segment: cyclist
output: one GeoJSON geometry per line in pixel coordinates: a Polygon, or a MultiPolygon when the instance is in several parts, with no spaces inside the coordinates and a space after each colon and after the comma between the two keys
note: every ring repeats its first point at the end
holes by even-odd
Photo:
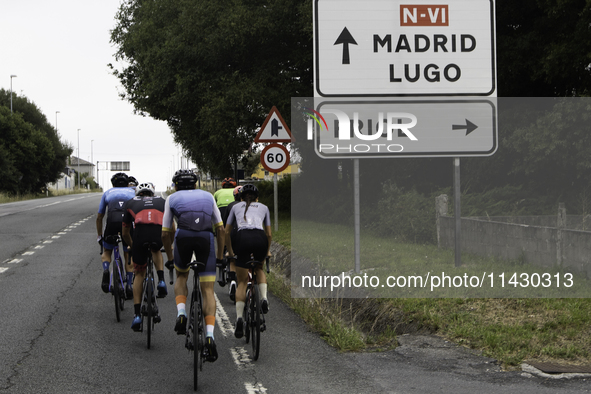
{"type": "MultiPolygon", "coordinates": [[[[122,232],[122,226],[124,210],[123,207],[126,201],[136,196],[134,191],[128,187],[128,176],[124,173],[120,172],[113,175],[111,181],[113,188],[104,192],[100,203],[96,221],[96,227],[98,235],[98,243],[102,245],[104,249],[102,254],[103,274],[101,286],[103,292],[108,293],[110,289],[110,276],[109,269],[112,255],[112,251],[115,245],[109,243],[104,240],[107,236],[115,236],[122,232]],[[103,235],[103,221],[106,211],[107,215],[106,227],[103,235]]],[[[131,284],[133,280],[133,269],[127,248],[127,244],[123,241],[123,247],[126,264],[125,263],[127,285],[126,286],[126,298],[130,299],[134,296],[131,284]]]]}
{"type": "MultiPolygon", "coordinates": [[[[227,209],[228,205],[235,201],[233,190],[236,186],[236,182],[233,178],[229,177],[223,179],[222,184],[222,188],[217,190],[214,194],[214,198],[219,209],[222,217],[223,225],[226,226],[226,219],[228,215],[229,211],[227,209]]],[[[230,270],[229,277],[230,281],[229,294],[232,301],[234,301],[234,297],[236,286],[235,269],[233,268],[233,264],[231,261],[230,266],[230,270]]]]}
{"type": "Polygon", "coordinates": [[[225,178],[222,182],[222,188],[218,190],[214,194],[214,198],[218,207],[223,218],[227,216],[226,212],[226,207],[234,200],[233,189],[237,186],[236,181],[232,178],[225,178]]]}
{"type": "Polygon", "coordinates": [[[167,289],[164,277],[162,253],[159,252],[162,246],[161,233],[165,201],[162,197],[154,196],[155,192],[154,186],[150,183],[141,183],[136,189],[134,198],[126,202],[124,206],[125,210],[123,221],[123,238],[132,250],[133,260],[135,271],[135,278],[133,286],[134,310],[134,316],[131,328],[135,331],[141,331],[143,319],[140,310],[143,288],[143,283],[146,273],[148,257],[144,243],[153,243],[152,250],[152,256],[158,279],[157,291],[159,299],[167,296],[167,289]],[[133,238],[130,230],[134,227],[133,238]]]}
{"type": "Polygon", "coordinates": [[[205,270],[199,274],[203,295],[204,311],[206,327],[206,346],[208,350],[207,360],[212,362],[216,360],[218,356],[214,339],[216,303],[214,292],[214,284],[216,276],[216,259],[221,260],[223,255],[225,235],[219,210],[212,195],[208,192],[196,188],[197,176],[192,170],[180,170],[175,173],[173,180],[176,192],[168,197],[165,204],[162,232],[162,240],[169,261],[174,260],[177,276],[174,288],[177,307],[177,317],[175,328],[176,333],[183,336],[186,332],[186,304],[188,292],[187,283],[190,270],[189,265],[193,252],[198,262],[206,263],[205,270]],[[177,218],[177,231],[173,233],[173,220],[177,218]],[[216,232],[217,250],[215,250],[213,230],[216,232]],[[174,239],[174,257],[172,246],[174,239]]]}
{"type": "Polygon", "coordinates": [[[236,309],[237,317],[235,331],[235,338],[242,338],[244,329],[243,312],[245,301],[245,296],[248,279],[248,271],[246,264],[252,257],[261,263],[255,267],[261,298],[261,309],[266,315],[268,308],[266,275],[262,265],[266,256],[270,255],[270,247],[272,239],[270,213],[267,206],[258,202],[258,190],[255,185],[247,184],[241,188],[241,202],[235,205],[230,212],[225,229],[227,247],[231,257],[236,251],[236,270],[238,282],[236,293],[236,309]],[[230,241],[230,235],[234,226],[238,229],[234,243],[230,241]]]}
{"type": "Polygon", "coordinates": [[[136,178],[132,176],[129,176],[128,179],[128,186],[135,190],[138,185],[138,182],[136,178]]]}
{"type": "MultiPolygon", "coordinates": [[[[230,259],[230,263],[229,278],[230,281],[229,294],[231,300],[235,302],[236,284],[236,272],[234,259],[230,259]]],[[[225,216],[222,218],[225,225],[227,223],[227,219],[232,208],[236,204],[241,201],[240,192],[243,186],[236,186],[233,191],[234,200],[228,205],[225,211],[225,216]]],[[[231,242],[235,242],[235,236],[238,230],[234,227],[230,235],[231,242]]]]}

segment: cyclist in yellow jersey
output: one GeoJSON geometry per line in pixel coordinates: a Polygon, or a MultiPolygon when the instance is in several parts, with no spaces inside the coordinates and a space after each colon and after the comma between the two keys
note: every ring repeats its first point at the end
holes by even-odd
{"type": "MultiPolygon", "coordinates": [[[[214,193],[214,198],[221,214],[224,227],[226,224],[226,219],[229,213],[228,206],[235,201],[235,196],[234,189],[236,186],[236,181],[232,178],[225,178],[222,182],[222,188],[218,190],[214,193]]],[[[237,284],[235,264],[232,260],[230,264],[229,280],[230,284],[229,289],[230,300],[235,301],[236,282],[237,284]]]]}

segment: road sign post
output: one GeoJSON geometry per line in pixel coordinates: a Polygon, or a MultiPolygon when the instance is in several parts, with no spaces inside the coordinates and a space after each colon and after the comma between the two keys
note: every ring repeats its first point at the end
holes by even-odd
{"type": "MultiPolygon", "coordinates": [[[[308,139],[314,139],[316,153],[322,158],[333,159],[353,158],[356,171],[359,157],[454,157],[454,185],[456,204],[456,265],[459,265],[460,212],[459,195],[459,157],[490,156],[497,150],[496,103],[490,99],[496,97],[496,48],[494,0],[450,0],[437,3],[417,0],[313,0],[314,60],[314,97],[323,99],[313,109],[317,127],[310,119],[308,125],[308,139]],[[398,97],[410,98],[408,103],[378,102],[398,97]],[[442,99],[437,102],[418,102],[418,99],[442,99]],[[348,103],[326,101],[343,97],[348,103]],[[363,110],[372,111],[374,115],[360,116],[363,110]],[[323,119],[324,130],[317,116],[323,119]],[[473,97],[485,99],[477,102],[473,97]]],[[[359,272],[358,249],[358,228],[355,224],[356,272],[359,272]]],[[[359,185],[356,178],[354,185],[356,196],[359,185]]]]}
{"type": "Polygon", "coordinates": [[[277,173],[281,172],[289,166],[290,160],[290,155],[288,150],[279,142],[292,142],[294,139],[289,128],[277,109],[274,105],[253,141],[258,143],[269,142],[272,144],[266,146],[262,151],[260,159],[262,166],[268,171],[274,174],[274,217],[275,231],[278,231],[278,177],[277,173]]]}

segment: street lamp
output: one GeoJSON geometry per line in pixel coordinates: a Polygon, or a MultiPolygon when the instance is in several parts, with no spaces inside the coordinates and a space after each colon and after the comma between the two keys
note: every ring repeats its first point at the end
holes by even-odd
{"type": "Polygon", "coordinates": [[[10,103],[11,113],[13,112],[12,97],[12,79],[18,76],[14,75],[10,75],[10,103]]]}
{"type": "Polygon", "coordinates": [[[57,114],[61,112],[60,111],[56,111],[55,114],[55,126],[56,132],[57,134],[58,130],[57,114]]]}
{"type": "MultiPolygon", "coordinates": [[[[91,168],[92,174],[91,174],[94,179],[94,169],[92,165],[93,161],[93,141],[95,140],[91,140],[91,168]]],[[[96,183],[96,180],[95,181],[96,183]]]]}
{"type": "Polygon", "coordinates": [[[78,163],[78,189],[80,189],[80,161],[79,144],[79,133],[80,129],[77,130],[78,144],[78,155],[77,159],[78,163]]]}

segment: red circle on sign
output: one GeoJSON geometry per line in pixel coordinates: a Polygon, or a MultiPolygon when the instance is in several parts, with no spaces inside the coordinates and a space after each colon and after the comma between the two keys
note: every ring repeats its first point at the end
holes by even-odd
{"type": "Polygon", "coordinates": [[[273,173],[277,173],[281,172],[287,168],[290,162],[290,158],[289,151],[283,145],[277,144],[270,144],[264,148],[261,154],[261,163],[266,170],[273,173]]]}

